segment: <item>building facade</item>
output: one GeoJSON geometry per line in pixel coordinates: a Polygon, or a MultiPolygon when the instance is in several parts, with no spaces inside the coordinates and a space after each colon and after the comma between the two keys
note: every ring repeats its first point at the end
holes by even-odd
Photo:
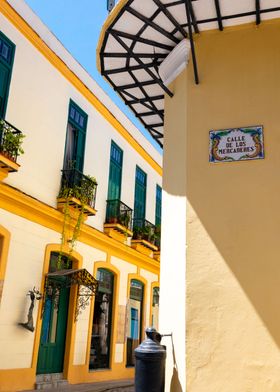
{"type": "MultiPolygon", "coordinates": [[[[126,89],[148,106],[145,110],[137,109],[138,116],[146,112],[153,116],[150,122],[145,114],[142,118],[150,132],[162,142],[164,134],[162,242],[161,266],[160,332],[173,334],[172,340],[164,339],[167,346],[167,366],[166,391],[211,392],[280,391],[279,316],[279,248],[278,244],[279,216],[278,198],[279,178],[279,116],[278,104],[279,80],[278,67],[280,62],[279,53],[280,1],[155,1],[125,0],[118,3],[104,26],[99,47],[101,72],[108,80],[116,57],[116,48],[130,56],[129,70],[125,71],[121,63],[115,63],[115,79],[111,82],[116,90],[121,92],[123,72],[133,73],[137,80],[126,85],[126,89]],[[112,63],[105,59],[105,54],[113,57],[112,63]],[[148,87],[144,97],[137,95],[148,87]],[[164,112],[164,131],[163,126],[160,109],[164,112]],[[128,33],[132,43],[128,49],[128,33]],[[181,43],[183,56],[178,48],[181,43]],[[133,82],[138,91],[132,90],[133,82]],[[165,86],[162,80],[169,80],[165,86]],[[173,50],[178,54],[174,59],[173,50]]],[[[127,104],[134,106],[134,99],[130,97],[127,104]]]]}
{"type": "Polygon", "coordinates": [[[134,370],[133,350],[143,338],[145,326],[158,326],[160,234],[161,212],[161,156],[69,53],[23,1],[0,0],[0,264],[0,392],[31,389],[43,383],[62,385],[65,381],[76,383],[133,378],[134,370]]]}

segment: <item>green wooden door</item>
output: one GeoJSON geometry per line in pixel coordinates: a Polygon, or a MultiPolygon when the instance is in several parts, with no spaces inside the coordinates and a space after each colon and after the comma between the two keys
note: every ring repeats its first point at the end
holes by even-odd
{"type": "MultiPolygon", "coordinates": [[[[145,218],[146,200],[146,173],[144,173],[137,165],[136,170],[135,189],[134,210],[134,219],[137,220],[141,220],[145,218]]],[[[138,226],[137,222],[135,222],[137,227],[138,226]]]]}
{"type": "Polygon", "coordinates": [[[48,290],[49,292],[46,297],[44,311],[41,333],[39,352],[37,367],[37,374],[59,373],[63,371],[64,357],[68,309],[70,288],[53,288],[53,290],[48,290]]]}
{"type": "Polygon", "coordinates": [[[110,164],[109,178],[108,191],[108,200],[119,200],[121,195],[121,189],[122,169],[123,153],[121,149],[120,149],[113,141],[111,145],[110,164]]]}

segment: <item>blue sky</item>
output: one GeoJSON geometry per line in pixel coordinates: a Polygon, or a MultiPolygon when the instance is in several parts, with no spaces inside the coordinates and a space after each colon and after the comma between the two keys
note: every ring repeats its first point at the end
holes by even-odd
{"type": "Polygon", "coordinates": [[[157,144],[129,110],[119,97],[97,71],[96,66],[96,49],[101,28],[107,16],[107,0],[25,0],[26,2],[48,27],[53,32],[66,48],[80,63],[107,93],[112,99],[160,152],[161,150],[157,144]]]}

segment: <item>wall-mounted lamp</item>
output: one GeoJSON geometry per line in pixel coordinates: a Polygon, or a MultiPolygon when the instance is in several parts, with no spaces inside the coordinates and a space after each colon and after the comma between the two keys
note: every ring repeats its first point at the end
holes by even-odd
{"type": "Polygon", "coordinates": [[[33,288],[33,289],[28,292],[27,296],[30,296],[31,303],[29,309],[27,317],[27,322],[25,323],[20,323],[18,324],[25,328],[32,332],[34,331],[33,315],[34,305],[35,299],[38,300],[42,299],[42,295],[39,291],[39,290],[34,287],[33,288]]]}
{"type": "Polygon", "coordinates": [[[187,39],[183,39],[180,43],[176,45],[172,51],[169,54],[162,62],[159,67],[159,74],[162,81],[167,86],[180,74],[187,65],[189,60],[190,48],[191,50],[190,41],[187,39]]]}

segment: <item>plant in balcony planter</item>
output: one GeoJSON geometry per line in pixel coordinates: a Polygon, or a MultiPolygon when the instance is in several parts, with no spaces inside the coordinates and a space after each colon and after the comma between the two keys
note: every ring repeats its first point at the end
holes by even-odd
{"type": "Polygon", "coordinates": [[[96,178],[89,175],[85,175],[81,181],[81,185],[77,191],[79,194],[79,198],[81,202],[81,203],[88,204],[93,200],[97,184],[96,178]]]}
{"type": "Polygon", "coordinates": [[[143,231],[142,227],[138,226],[135,226],[133,229],[133,238],[137,240],[142,240],[143,238],[143,231]]]}
{"type": "Polygon", "coordinates": [[[129,223],[130,225],[130,219],[131,221],[130,215],[126,213],[124,213],[119,216],[119,220],[120,224],[128,229],[129,223]]]}
{"type": "Polygon", "coordinates": [[[153,228],[149,226],[145,226],[144,231],[144,239],[153,244],[154,244],[155,240],[155,235],[154,230],[153,228]]]}
{"type": "Polygon", "coordinates": [[[17,157],[18,156],[24,154],[24,151],[22,147],[23,140],[26,136],[21,133],[15,133],[12,128],[8,125],[2,120],[0,122],[0,135],[2,135],[2,141],[0,147],[0,152],[4,155],[11,160],[15,161],[17,157]]]}
{"type": "Polygon", "coordinates": [[[93,199],[95,194],[97,183],[95,178],[88,175],[83,177],[80,184],[70,187],[66,185],[62,185],[61,189],[59,193],[58,198],[64,198],[66,201],[64,207],[63,227],[62,231],[61,240],[61,248],[58,260],[58,265],[56,266],[60,269],[63,252],[62,251],[63,245],[66,241],[66,236],[67,226],[69,230],[71,223],[70,204],[69,203],[72,197],[73,197],[79,200],[81,204],[81,208],[74,227],[73,231],[72,238],[67,241],[69,245],[69,252],[68,259],[71,259],[71,255],[76,245],[78,238],[80,234],[81,227],[83,223],[85,206],[90,203],[93,199]]]}

